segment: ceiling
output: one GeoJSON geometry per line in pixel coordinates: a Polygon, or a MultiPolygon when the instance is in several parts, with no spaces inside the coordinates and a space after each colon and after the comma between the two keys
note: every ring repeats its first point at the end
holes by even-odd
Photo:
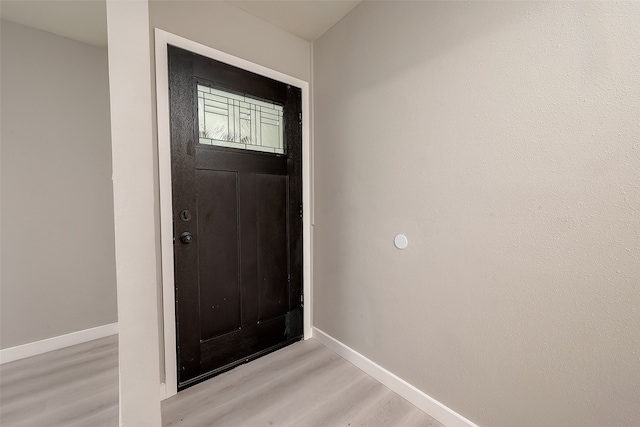
{"type": "Polygon", "coordinates": [[[106,4],[105,0],[67,1],[39,0],[0,0],[0,17],[5,20],[35,28],[96,46],[107,46],[106,4]]]}
{"type": "MultiPolygon", "coordinates": [[[[0,5],[0,15],[3,19],[97,46],[107,46],[106,5],[105,0],[83,0],[69,1],[47,0],[1,0],[0,5]]],[[[264,20],[281,29],[309,41],[315,40],[341,19],[361,1],[309,0],[275,1],[268,0],[254,1],[232,0],[228,2],[259,18],[264,20]]]]}
{"type": "Polygon", "coordinates": [[[234,0],[229,2],[251,14],[268,22],[275,26],[300,37],[308,41],[312,41],[319,37],[339,21],[361,1],[335,1],[327,0],[323,1],[313,0],[281,1],[264,0],[260,1],[252,1],[234,0]]]}

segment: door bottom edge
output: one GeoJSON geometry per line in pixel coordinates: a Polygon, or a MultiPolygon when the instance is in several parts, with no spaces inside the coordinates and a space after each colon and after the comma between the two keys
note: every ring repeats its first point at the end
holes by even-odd
{"type": "Polygon", "coordinates": [[[177,391],[179,392],[198,384],[237,367],[250,362],[299,341],[304,339],[303,333],[298,336],[294,337],[268,348],[255,353],[249,356],[221,367],[183,382],[178,382],[177,391]]]}

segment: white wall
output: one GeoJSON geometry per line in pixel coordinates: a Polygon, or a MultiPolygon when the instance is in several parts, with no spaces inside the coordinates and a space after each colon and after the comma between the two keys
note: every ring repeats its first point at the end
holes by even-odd
{"type": "Polygon", "coordinates": [[[148,29],[148,5],[146,0],[125,1],[108,0],[106,4],[108,37],[113,169],[113,179],[119,327],[119,426],[152,427],[161,426],[160,393],[160,365],[158,334],[159,329],[157,259],[155,251],[157,246],[156,227],[153,220],[154,213],[153,110],[151,102],[151,66],[148,51],[150,44],[148,29]]]}
{"type": "Polygon", "coordinates": [[[640,426],[640,3],[586,3],[364,2],[314,44],[315,144],[314,309],[315,325],[478,424],[487,426],[602,425],[640,426]],[[393,247],[393,237],[406,232],[410,245],[402,252],[393,247]]]}
{"type": "Polygon", "coordinates": [[[112,198],[107,55],[106,50],[2,20],[1,27],[1,180],[2,184],[1,229],[0,348],[6,348],[102,325],[117,322],[112,198]]]}

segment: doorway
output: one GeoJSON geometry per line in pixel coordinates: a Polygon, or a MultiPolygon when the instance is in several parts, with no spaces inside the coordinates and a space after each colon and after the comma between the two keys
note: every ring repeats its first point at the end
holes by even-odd
{"type": "Polygon", "coordinates": [[[174,240],[174,275],[176,294],[176,329],[179,390],[298,340],[302,339],[302,192],[301,89],[173,46],[168,46],[174,240]]]}
{"type": "MultiPolygon", "coordinates": [[[[273,118],[267,113],[272,113],[264,103],[283,108],[283,122],[295,123],[301,140],[300,150],[301,176],[300,187],[302,206],[308,206],[310,189],[308,137],[309,133],[309,127],[305,120],[307,114],[306,107],[308,103],[308,83],[240,59],[157,29],[156,30],[156,65],[158,100],[158,123],[159,161],[161,206],[163,277],[164,348],[165,352],[165,384],[163,384],[163,397],[169,397],[181,389],[207,378],[211,375],[225,370],[254,357],[277,348],[293,340],[311,337],[311,312],[309,303],[310,289],[310,218],[306,215],[300,220],[300,205],[291,194],[290,178],[285,178],[280,166],[271,161],[275,159],[286,159],[287,167],[291,162],[289,155],[295,153],[295,147],[285,142],[291,137],[283,137],[283,147],[278,147],[276,143],[271,143],[266,139],[261,141],[262,147],[255,150],[238,147],[233,143],[246,143],[247,139],[242,140],[242,133],[238,141],[233,139],[233,132],[228,132],[225,138],[217,138],[220,144],[204,140],[201,144],[199,140],[201,133],[205,139],[217,139],[207,137],[206,132],[211,132],[211,127],[206,125],[204,130],[199,126],[197,114],[198,100],[197,96],[198,88],[210,90],[208,98],[215,98],[223,95],[233,98],[241,95],[246,97],[245,101],[264,107],[266,122],[273,118]],[[254,184],[246,184],[252,180],[243,179],[239,176],[245,173],[239,170],[233,171],[229,170],[229,166],[220,167],[219,161],[214,166],[202,171],[193,173],[201,176],[194,181],[196,186],[201,185],[200,193],[206,187],[211,185],[218,188],[215,193],[230,200],[234,197],[234,185],[237,198],[236,203],[211,203],[209,207],[209,215],[218,215],[220,206],[232,206],[241,207],[235,213],[237,220],[236,229],[239,229],[237,241],[240,248],[232,248],[232,252],[240,253],[238,263],[242,263],[242,246],[247,247],[247,241],[251,240],[252,232],[242,233],[243,223],[251,223],[253,220],[246,221],[246,214],[243,220],[241,204],[243,189],[251,193],[251,186],[254,185],[254,194],[266,194],[271,192],[273,197],[257,197],[255,210],[263,213],[262,218],[256,218],[257,223],[268,224],[281,213],[278,208],[284,200],[287,207],[286,211],[289,218],[298,218],[298,229],[302,228],[302,237],[298,243],[293,245],[287,243],[286,253],[290,256],[293,250],[299,251],[299,257],[302,267],[298,273],[291,269],[291,259],[285,269],[277,268],[269,270],[270,266],[278,264],[273,261],[282,255],[283,250],[266,252],[264,259],[260,262],[269,267],[267,272],[257,273],[258,278],[262,273],[262,282],[266,278],[267,283],[275,277],[286,278],[287,286],[290,290],[297,287],[288,283],[297,280],[294,275],[299,274],[299,291],[289,292],[289,302],[288,307],[284,308],[282,302],[282,294],[273,293],[273,289],[264,290],[262,301],[270,302],[258,310],[255,328],[273,329],[266,336],[281,336],[278,340],[267,339],[262,341],[262,345],[254,346],[255,342],[261,340],[253,337],[247,339],[254,344],[249,345],[249,354],[240,359],[235,356],[222,352],[213,357],[208,350],[203,351],[202,344],[217,342],[215,347],[222,348],[234,347],[234,345],[222,345],[239,342],[234,336],[240,335],[237,330],[249,331],[250,327],[246,324],[239,326],[233,322],[216,322],[214,328],[200,328],[200,337],[196,339],[191,338],[193,342],[199,341],[201,359],[198,365],[210,367],[213,360],[218,366],[204,372],[191,369],[190,377],[185,375],[180,381],[180,387],[177,381],[179,377],[176,349],[176,335],[180,338],[180,333],[175,324],[176,315],[174,310],[178,306],[178,316],[180,316],[180,297],[176,302],[172,294],[178,283],[173,281],[173,240],[175,236],[177,248],[194,248],[197,241],[202,241],[200,234],[194,235],[189,227],[194,226],[199,231],[220,237],[227,231],[233,229],[234,224],[219,222],[221,217],[211,222],[213,229],[206,230],[202,221],[198,224],[199,216],[190,209],[178,209],[173,211],[171,190],[172,182],[175,178],[171,173],[170,153],[169,100],[167,89],[169,80],[167,70],[168,57],[167,50],[168,44],[188,50],[187,55],[200,54],[193,56],[204,61],[211,57],[227,64],[233,65],[245,72],[249,70],[255,74],[281,82],[287,88],[301,88],[297,96],[302,107],[302,117],[298,114],[295,118],[292,113],[287,120],[285,109],[282,101],[272,97],[258,94],[245,93],[237,88],[229,87],[229,81],[221,83],[200,74],[195,80],[195,84],[192,95],[191,109],[194,120],[190,121],[192,127],[197,130],[193,140],[194,153],[198,151],[205,153],[202,158],[211,157],[214,151],[218,154],[216,162],[223,159],[238,166],[239,158],[255,158],[250,163],[262,169],[255,174],[259,176],[254,184]],[[185,243],[180,239],[185,232],[190,233],[192,241],[185,243]],[[174,237],[173,219],[181,225],[187,226],[184,230],[176,228],[174,237]],[[237,177],[234,184],[234,179],[229,179],[233,174],[237,177]],[[184,218],[191,217],[187,220],[181,219],[181,212],[184,218]],[[258,204],[262,204],[262,208],[257,209],[258,204]],[[206,356],[203,364],[202,354],[206,356]],[[280,202],[272,203],[279,198],[280,202]],[[272,206],[264,205],[271,202],[272,206]],[[197,144],[194,138],[198,138],[197,144]]],[[[193,307],[198,307],[197,311],[201,311],[208,306],[204,303],[213,302],[208,307],[215,306],[207,316],[215,318],[219,314],[214,311],[233,313],[231,308],[235,308],[234,321],[242,323],[242,307],[239,312],[238,307],[249,306],[242,303],[242,289],[236,293],[236,300],[229,298],[233,292],[215,296],[208,295],[193,307]],[[227,304],[219,304],[218,297],[222,298],[222,302],[227,304]]],[[[240,283],[239,287],[243,288],[241,266],[237,278],[233,278],[232,269],[225,270],[220,268],[212,274],[221,277],[226,275],[226,279],[231,279],[229,283],[240,283]]],[[[277,235],[283,235],[269,231],[259,239],[263,242],[268,240],[281,241],[277,235]]],[[[267,126],[262,129],[268,134],[275,129],[267,126]]],[[[228,233],[227,237],[220,240],[229,242],[233,233],[228,233]]],[[[219,267],[229,264],[228,259],[219,263],[219,267]]],[[[208,248],[215,252],[218,242],[208,248]]],[[[177,256],[175,267],[180,270],[177,256]]],[[[253,195],[243,199],[254,200],[253,195]]],[[[245,262],[251,264],[251,260],[245,258],[245,262]]],[[[187,352],[188,356],[192,357],[194,353],[187,352]]],[[[285,235],[291,230],[285,230],[285,235]]]]}

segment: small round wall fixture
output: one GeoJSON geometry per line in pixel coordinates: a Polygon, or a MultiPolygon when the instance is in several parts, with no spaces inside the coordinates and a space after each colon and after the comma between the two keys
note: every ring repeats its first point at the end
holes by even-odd
{"type": "Polygon", "coordinates": [[[408,245],[408,241],[407,237],[403,234],[399,234],[395,237],[394,242],[395,246],[399,249],[405,249],[408,245]]]}

